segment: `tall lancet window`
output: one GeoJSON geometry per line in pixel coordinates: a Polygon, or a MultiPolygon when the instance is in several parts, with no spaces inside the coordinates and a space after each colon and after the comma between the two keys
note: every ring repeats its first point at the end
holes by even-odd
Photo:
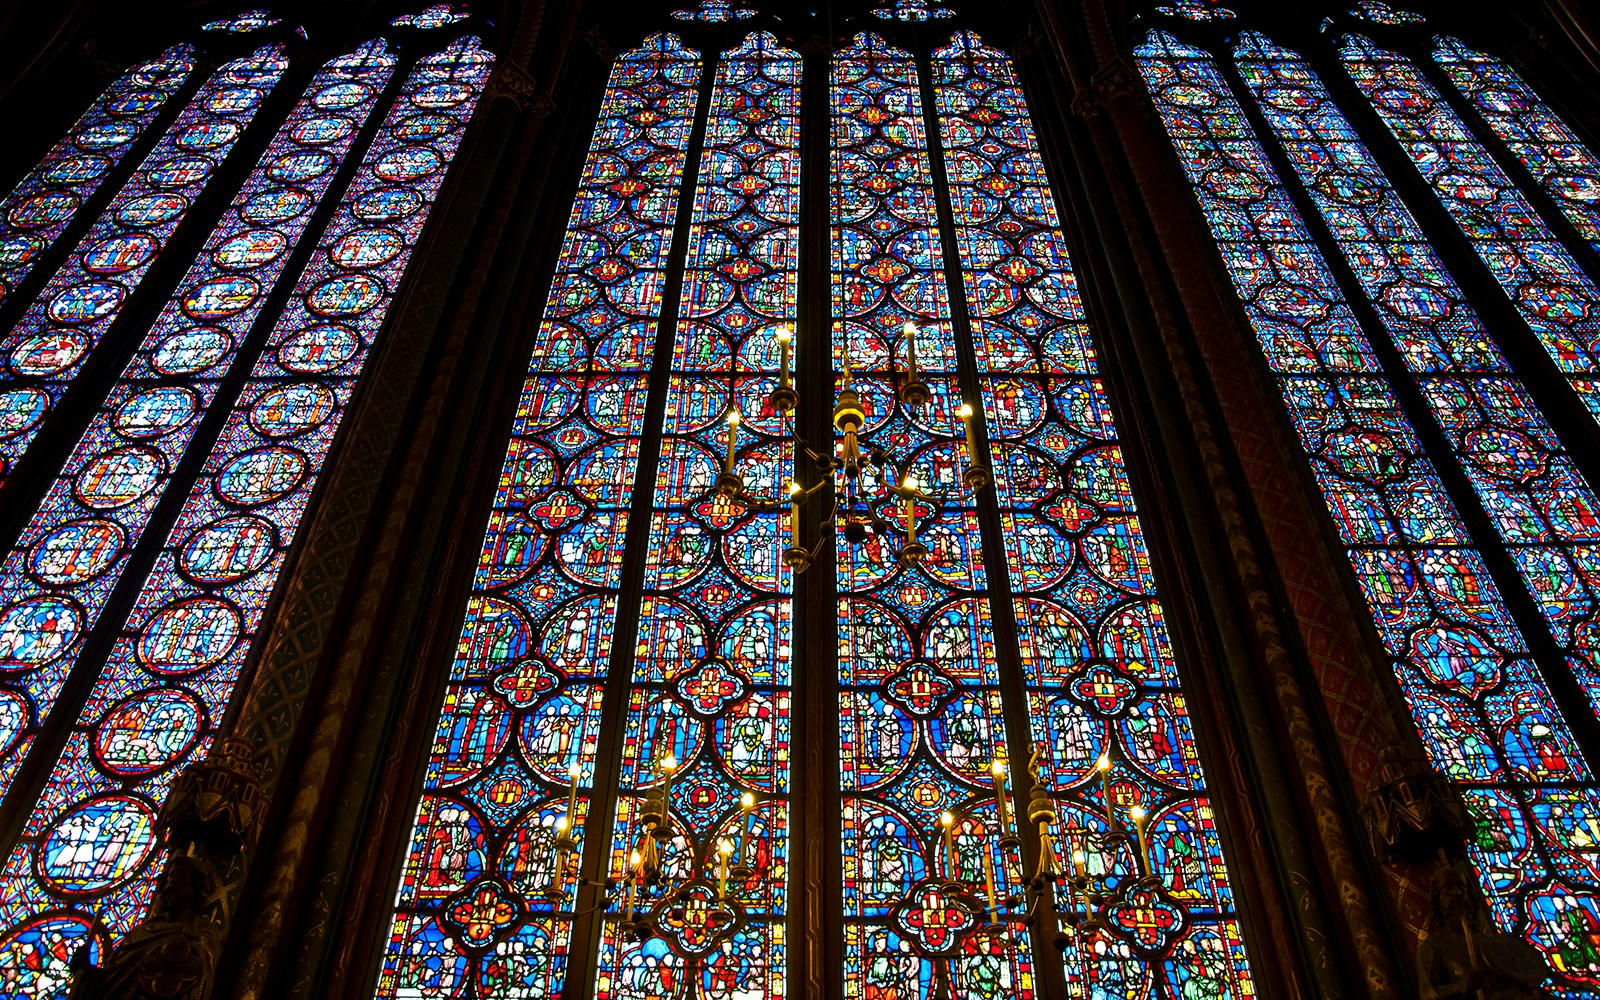
{"type": "MultiPolygon", "coordinates": [[[[379,22],[322,65],[298,65],[285,39],[297,28],[261,10],[206,23],[197,38],[122,76],[11,196],[15,206],[51,205],[55,220],[6,231],[7,246],[28,247],[7,273],[11,327],[0,339],[0,451],[6,478],[0,500],[26,517],[0,565],[0,794],[26,818],[0,869],[0,969],[10,997],[64,997],[75,960],[95,963],[146,914],[165,857],[153,827],[176,773],[206,754],[226,713],[318,479],[493,63],[465,10],[441,6],[379,22]],[[51,244],[99,186],[116,188],[75,246],[51,244]],[[193,260],[172,262],[162,253],[180,224],[210,228],[193,260]],[[195,44],[224,59],[195,87],[186,87],[195,44]],[[230,188],[219,217],[192,219],[205,189],[230,188]],[[142,161],[126,168],[143,129],[155,134],[142,161]],[[137,294],[150,297],[152,319],[122,308],[137,294]],[[173,101],[181,108],[162,128],[162,107],[173,101]],[[87,423],[60,403],[86,403],[87,423]]],[[[39,220],[43,210],[16,206],[8,219],[39,220]]]]}
{"type": "Polygon", "coordinates": [[[874,27],[807,50],[757,4],[709,0],[667,15],[613,64],[533,344],[452,661],[424,773],[375,985],[377,996],[785,997],[803,975],[862,1000],[1123,995],[1253,997],[1254,984],[1175,655],[1057,208],[1014,66],[942,4],[906,1],[870,14],[874,27]],[[841,965],[794,964],[798,915],[820,927],[841,965]],[[800,838],[821,836],[825,856],[798,858],[800,838]]]}
{"type": "Polygon", "coordinates": [[[1572,729],[1600,710],[1600,675],[1594,647],[1600,510],[1588,457],[1562,439],[1592,433],[1597,407],[1591,305],[1596,300],[1592,154],[1522,78],[1495,58],[1430,29],[1420,16],[1368,0],[1301,37],[1321,39],[1298,50],[1207,4],[1167,10],[1136,51],[1141,71],[1191,182],[1295,430],[1432,762],[1456,783],[1475,821],[1469,852],[1496,922],[1541,950],[1564,990],[1600,986],[1600,878],[1591,824],[1600,816],[1600,788],[1572,729]]]}

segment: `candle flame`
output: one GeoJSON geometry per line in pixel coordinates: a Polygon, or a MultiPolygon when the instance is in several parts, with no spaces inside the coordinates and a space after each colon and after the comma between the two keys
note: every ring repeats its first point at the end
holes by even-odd
{"type": "Polygon", "coordinates": [[[1098,758],[1096,766],[1101,773],[1109,771],[1111,767],[1111,762],[1108,754],[1103,754],[1098,758]]]}
{"type": "Polygon", "coordinates": [[[940,816],[940,823],[946,827],[953,826],[955,820],[953,814],[948,811],[943,811],[940,816]]]}
{"type": "Polygon", "coordinates": [[[1147,815],[1146,810],[1142,807],[1136,805],[1130,808],[1130,814],[1136,823],[1142,822],[1147,815]]]}
{"type": "Polygon", "coordinates": [[[797,482],[790,480],[788,486],[788,491],[791,496],[795,496],[801,492],[802,488],[797,482]]]}
{"type": "Polygon", "coordinates": [[[920,487],[919,482],[914,474],[908,473],[904,481],[904,489],[908,491],[917,491],[920,487]]]}
{"type": "Polygon", "coordinates": [[[996,759],[991,761],[990,768],[992,774],[996,777],[1000,777],[1004,775],[1005,771],[1005,767],[1002,761],[996,759]]]}
{"type": "Polygon", "coordinates": [[[582,769],[581,765],[576,763],[569,766],[568,773],[570,778],[571,778],[575,781],[581,777],[582,773],[582,769]]]}
{"type": "Polygon", "coordinates": [[[753,809],[755,805],[755,797],[751,792],[746,792],[741,795],[740,802],[742,807],[747,810],[753,809]]]}
{"type": "Polygon", "coordinates": [[[721,839],[718,843],[718,852],[724,856],[733,854],[734,849],[734,845],[729,839],[721,839]]]}
{"type": "Polygon", "coordinates": [[[962,402],[956,410],[956,414],[960,419],[965,420],[969,419],[973,416],[974,412],[973,408],[969,403],[962,402]]]}
{"type": "Polygon", "coordinates": [[[727,423],[731,426],[736,426],[741,423],[742,417],[738,409],[731,410],[727,418],[727,423]]]}
{"type": "Polygon", "coordinates": [[[669,773],[675,770],[678,762],[674,756],[668,755],[661,761],[660,766],[661,770],[669,773]]]}
{"type": "Polygon", "coordinates": [[[914,322],[908,321],[903,325],[903,333],[909,337],[914,337],[918,331],[917,325],[914,322]]]}
{"type": "Polygon", "coordinates": [[[564,832],[569,828],[570,822],[566,816],[558,818],[555,825],[558,832],[564,832]]]}
{"type": "Polygon", "coordinates": [[[1075,850],[1073,853],[1072,858],[1075,865],[1083,865],[1087,859],[1085,852],[1081,850],[1075,850]]]}
{"type": "Polygon", "coordinates": [[[793,339],[794,333],[794,328],[792,324],[787,324],[778,328],[776,332],[776,339],[781,343],[787,344],[793,339]]]}

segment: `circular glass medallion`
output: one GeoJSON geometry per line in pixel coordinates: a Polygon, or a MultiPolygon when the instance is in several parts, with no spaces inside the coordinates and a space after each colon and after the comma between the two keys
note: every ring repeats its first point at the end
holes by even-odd
{"type": "Polygon", "coordinates": [[[50,828],[36,857],[39,878],[52,888],[65,893],[100,892],[127,878],[137,870],[150,852],[154,842],[154,813],[141,799],[120,795],[110,795],[91,799],[67,811],[50,828]]]}
{"type": "Polygon", "coordinates": [[[307,470],[307,462],[299,452],[284,447],[274,446],[249,451],[233,459],[216,475],[216,489],[221,498],[241,506],[253,506],[269,502],[285,495],[299,483],[307,470]]]}
{"type": "Polygon", "coordinates": [[[422,207],[423,199],[420,194],[410,188],[386,187],[371,191],[358,198],[352,208],[352,212],[359,220],[375,223],[393,221],[412,215],[422,207]]]}
{"type": "Polygon", "coordinates": [[[180,553],[180,566],[187,575],[199,582],[214,585],[237,580],[257,571],[266,564],[275,551],[275,532],[269,523],[256,517],[240,515],[214,521],[192,534],[180,553]]]}
{"type": "Polygon", "coordinates": [[[39,238],[29,234],[19,233],[0,239],[0,269],[7,269],[15,268],[27,263],[43,248],[44,244],[39,238]]]}
{"type": "Polygon", "coordinates": [[[164,463],[159,455],[147,447],[130,446],[102,453],[91,460],[77,476],[74,486],[75,492],[81,502],[94,509],[113,509],[142,498],[155,488],[164,471],[164,463]]]}
{"type": "Polygon", "coordinates": [[[365,84],[354,82],[346,82],[330,85],[319,90],[312,98],[313,104],[320,109],[333,110],[350,108],[359,104],[370,96],[372,89],[365,84]]]}
{"type": "Polygon", "coordinates": [[[151,358],[152,366],[159,372],[169,375],[189,375],[205,369],[223,357],[231,347],[231,338],[221,331],[202,327],[195,327],[172,334],[161,341],[151,358]]]}
{"type": "Polygon", "coordinates": [[[306,305],[314,313],[324,316],[353,316],[366,312],[379,302],[385,290],[382,283],[366,275],[345,275],[326,280],[314,287],[306,297],[306,305]]]}
{"type": "Polygon", "coordinates": [[[36,388],[24,387],[0,393],[0,441],[22,433],[34,427],[45,413],[49,400],[45,393],[36,388]]]}
{"type": "Polygon", "coordinates": [[[448,134],[456,127],[456,120],[448,115],[426,113],[409,116],[398,122],[394,128],[394,134],[401,139],[416,142],[433,140],[448,134]]]}
{"type": "Polygon", "coordinates": [[[273,188],[250,197],[239,210],[242,217],[251,222],[260,225],[278,223],[297,216],[304,212],[310,207],[311,199],[307,193],[295,188],[273,188]]]}
{"type": "Polygon", "coordinates": [[[417,90],[411,98],[414,105],[427,108],[439,108],[454,107],[471,97],[471,90],[464,85],[452,82],[445,82],[428,85],[417,90]]]}
{"type": "Polygon", "coordinates": [[[77,974],[73,956],[86,953],[89,964],[98,965],[103,955],[101,944],[88,917],[55,915],[29,921],[0,941],[0,975],[5,975],[11,996],[59,996],[68,993],[77,974]]]}
{"type": "Polygon", "coordinates": [[[176,386],[163,386],[137,394],[118,407],[112,418],[114,426],[119,433],[132,438],[150,439],[162,436],[184,425],[195,413],[197,402],[195,395],[188,389],[176,386]]]}
{"type": "Polygon", "coordinates": [[[182,148],[199,151],[213,150],[226,145],[234,140],[241,130],[235,122],[218,119],[212,119],[194,123],[180,130],[177,135],[176,142],[182,148]]]}
{"type": "Polygon", "coordinates": [[[32,670],[58,657],[80,632],[81,617],[76,605],[62,598],[50,596],[35,598],[15,603],[0,611],[0,670],[32,670]]]}
{"type": "Polygon", "coordinates": [[[220,267],[227,270],[247,270],[271,262],[284,252],[288,243],[287,237],[276,230],[261,229],[252,231],[230,238],[219,245],[213,253],[213,260],[220,267]]]}
{"type": "Polygon", "coordinates": [[[48,307],[48,315],[56,322],[69,325],[86,323],[103,317],[114,311],[126,293],[122,286],[108,282],[91,282],[70,287],[55,295],[48,307]]]}
{"type": "Polygon", "coordinates": [[[28,702],[20,693],[8,690],[0,690],[0,753],[8,752],[13,746],[18,736],[26,726],[29,718],[28,702]]]}
{"type": "Polygon", "coordinates": [[[44,172],[45,179],[53,183],[64,184],[77,184],[92,180],[101,176],[109,169],[111,162],[107,157],[91,154],[84,154],[60,159],[49,165],[44,172]]]}
{"type": "Polygon", "coordinates": [[[320,373],[333,370],[354,356],[359,346],[359,341],[355,334],[347,328],[334,324],[325,324],[299,331],[286,339],[278,349],[279,362],[285,369],[299,373],[320,373]]]}
{"type": "Polygon", "coordinates": [[[181,758],[195,742],[204,713],[198,702],[185,691],[156,689],[130,696],[113,707],[97,726],[94,735],[94,752],[101,765],[120,776],[135,777],[156,771],[181,758]]]}
{"type": "Polygon", "coordinates": [[[164,102],[165,96],[158,91],[141,89],[129,91],[108,100],[103,106],[107,113],[115,117],[133,117],[154,109],[164,102]]]}
{"type": "Polygon", "coordinates": [[[267,172],[273,178],[281,182],[298,183],[317,177],[329,170],[333,163],[332,158],[325,153],[317,151],[301,151],[282,155],[270,164],[267,172]]]}
{"type": "Polygon", "coordinates": [[[393,150],[382,157],[373,167],[373,172],[381,179],[393,182],[414,181],[430,174],[439,168],[442,162],[438,153],[430,148],[412,145],[393,150]]]}
{"type": "Polygon", "coordinates": [[[336,142],[344,138],[354,131],[355,125],[350,119],[342,116],[322,116],[304,120],[294,125],[289,132],[293,140],[304,145],[323,145],[336,142]]]}
{"type": "Polygon", "coordinates": [[[205,99],[204,105],[210,111],[222,114],[234,114],[254,108],[261,100],[263,92],[253,87],[230,87],[215,91],[205,99]]]}
{"type": "Polygon", "coordinates": [[[339,239],[330,250],[330,257],[339,266],[347,268],[363,268],[375,266],[393,258],[401,251],[403,244],[401,237],[392,231],[381,229],[365,229],[349,233],[339,239]]]}
{"type": "Polygon", "coordinates": [[[209,598],[196,598],[170,605],[153,616],[141,631],[137,645],[139,658],[148,669],[166,675],[186,674],[212,666],[222,660],[237,642],[241,631],[241,619],[232,604],[209,598]]]}
{"type": "Polygon", "coordinates": [[[213,169],[213,163],[208,159],[200,156],[173,157],[145,171],[146,182],[152,187],[174,189],[194,185],[206,179],[213,169]]]}
{"type": "Polygon", "coordinates": [[[98,576],[114,562],[123,545],[124,534],[120,526],[108,520],[90,519],[68,523],[57,528],[35,543],[29,551],[29,570],[36,579],[53,586],[75,586],[98,576]]]}
{"type": "Polygon", "coordinates": [[[133,269],[148,261],[157,249],[156,241],[148,235],[136,231],[112,236],[92,246],[81,255],[82,264],[89,272],[105,275],[119,274],[133,269]]]}
{"type": "Polygon", "coordinates": [[[216,320],[242,311],[253,303],[260,290],[259,283],[244,275],[211,280],[189,290],[182,299],[183,310],[191,317],[202,320],[216,320]]]}
{"type": "Polygon", "coordinates": [[[323,423],[334,410],[335,400],[331,391],[318,383],[299,383],[276,388],[261,395],[252,407],[249,418],[252,426],[266,437],[281,438],[302,433],[323,423]]]}
{"type": "Polygon", "coordinates": [[[172,194],[159,194],[139,197],[128,202],[117,211],[117,219],[125,225],[140,227],[150,227],[169,221],[182,213],[188,206],[188,201],[183,196],[172,194]]]}
{"type": "Polygon", "coordinates": [[[11,360],[13,369],[20,374],[31,376],[43,376],[53,374],[71,366],[87,351],[89,344],[87,337],[80,332],[56,330],[24,338],[13,350],[11,360]]]}
{"type": "Polygon", "coordinates": [[[79,196],[67,191],[52,191],[35,194],[19,201],[8,210],[7,219],[15,226],[22,229],[32,229],[48,226],[66,219],[78,204],[79,196]]]}
{"type": "Polygon", "coordinates": [[[89,126],[81,131],[73,141],[80,148],[88,150],[103,150],[112,149],[130,142],[137,134],[137,129],[134,124],[122,122],[105,122],[89,126]]]}

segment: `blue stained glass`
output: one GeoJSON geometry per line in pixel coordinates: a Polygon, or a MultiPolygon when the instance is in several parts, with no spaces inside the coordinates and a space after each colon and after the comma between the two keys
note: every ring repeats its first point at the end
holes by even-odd
{"type": "Polygon", "coordinates": [[[894,6],[886,8],[874,8],[872,14],[883,19],[915,23],[953,17],[955,12],[935,0],[895,0],[894,6]]]}
{"type": "Polygon", "coordinates": [[[672,16],[681,20],[709,22],[713,23],[752,18],[757,12],[753,9],[741,6],[730,0],[700,0],[696,8],[675,10],[672,16]]]}
{"type": "Polygon", "coordinates": [[[281,19],[275,18],[266,9],[251,9],[229,18],[210,21],[202,25],[203,31],[232,34],[245,34],[281,23],[281,19]]]}
{"type": "Polygon", "coordinates": [[[406,26],[424,29],[434,29],[466,20],[470,15],[465,9],[453,4],[433,4],[416,13],[398,16],[391,20],[391,26],[406,26]]]}
{"type": "Polygon", "coordinates": [[[111,323],[235,142],[288,65],[282,46],[270,46],[220,67],[193,98],[8,335],[0,338],[0,405],[9,415],[0,419],[11,431],[0,440],[0,481],[8,476],[111,323]],[[197,128],[214,130],[201,150],[194,137],[197,128]]]}
{"type": "Polygon", "coordinates": [[[1398,9],[1380,0],[1357,0],[1357,4],[1348,11],[1352,16],[1375,23],[1390,26],[1425,23],[1425,18],[1413,12],[1398,9]]]}
{"type": "Polygon", "coordinates": [[[937,990],[962,998],[1034,995],[1034,959],[1024,933],[1007,949],[943,891],[952,878],[982,886],[986,859],[1005,885],[1016,886],[1021,876],[1018,860],[998,850],[990,762],[1005,757],[999,677],[974,496],[963,487],[956,349],[937,227],[936,203],[915,61],[874,34],[861,34],[832,62],[832,277],[835,371],[859,393],[873,441],[907,462],[922,490],[934,499],[917,518],[917,536],[930,551],[917,568],[900,566],[895,549],[908,521],[877,473],[862,473],[867,486],[846,508],[855,519],[875,515],[900,526],[894,536],[870,532],[860,545],[837,539],[844,885],[845,991],[846,997],[930,996],[937,990]],[[915,355],[933,399],[916,410],[900,402],[893,384],[893,354],[908,355],[901,328],[909,321],[920,325],[915,355]],[[960,817],[953,856],[938,832],[944,810],[960,817]]]}
{"type": "Polygon", "coordinates": [[[1064,238],[1024,98],[1009,58],[969,33],[934,54],[935,84],[960,257],[993,454],[983,460],[994,472],[1003,528],[1035,745],[1047,749],[1045,775],[1061,812],[1061,851],[1085,850],[1117,887],[1103,907],[1104,937],[1073,940],[1063,955],[1070,991],[1242,998],[1255,994],[1191,722],[1104,388],[1064,238]],[[1107,858],[1091,839],[1105,830],[1105,784],[1095,765],[1103,752],[1113,759],[1111,802],[1123,826],[1131,826],[1130,807],[1145,808],[1151,863],[1161,888],[1135,889],[1127,879],[1140,871],[1136,843],[1107,858]],[[1181,915],[1171,934],[1133,919],[1129,901],[1181,915]],[[1143,950],[1140,959],[1127,957],[1130,941],[1143,950]]]}
{"type": "Polygon", "coordinates": [[[1596,420],[1600,420],[1600,355],[1595,346],[1600,335],[1600,289],[1496,164],[1489,153],[1408,58],[1383,49],[1361,36],[1349,35],[1341,39],[1340,54],[1345,67],[1461,229],[1520,314],[1596,420]]]}
{"type": "MultiPolygon", "coordinates": [[[[134,66],[117,78],[39,163],[0,204],[0,303],[5,300],[66,228],[83,202],[89,198],[188,78],[195,66],[194,48],[182,44],[145,63],[134,66]]],[[[21,429],[0,415],[0,440],[21,429]]],[[[0,414],[15,413],[11,395],[0,395],[0,414]]]]}
{"type": "MultiPolygon", "coordinates": [[[[589,796],[577,793],[571,818],[569,768],[577,766],[583,787],[593,783],[602,687],[606,676],[646,398],[646,379],[657,337],[662,283],[701,73],[700,57],[663,33],[615,62],[519,403],[429,763],[377,991],[380,998],[451,992],[493,976],[501,998],[559,996],[564,981],[575,888],[571,877],[551,896],[556,820],[573,818],[581,839],[589,796]]],[[[358,211],[388,212],[403,203],[359,200],[358,211]]]]}
{"type": "Polygon", "coordinates": [[[1436,39],[1433,57],[1456,88],[1471,101],[1496,136],[1509,147],[1591,246],[1600,251],[1600,162],[1561,117],[1505,61],[1470,48],[1457,39],[1443,35],[1436,39]]]}
{"type": "Polygon", "coordinates": [[[603,1000],[648,1000],[699,995],[690,985],[705,976],[743,997],[778,998],[785,995],[789,730],[792,638],[791,573],[780,560],[787,543],[787,509],[757,510],[743,500],[718,497],[712,488],[727,453],[727,415],[733,407],[742,413],[735,466],[751,496],[780,499],[792,474],[791,421],[764,405],[780,365],[776,330],[795,321],[798,258],[800,57],[764,32],[723,53],[718,65],[693,209],[647,553],[639,651],[624,725],[620,803],[612,846],[611,878],[625,878],[640,798],[660,785],[659,761],[670,752],[677,760],[669,806],[678,830],[662,862],[673,874],[719,878],[718,841],[734,844],[727,898],[734,921],[707,938],[704,920],[716,894],[692,892],[674,904],[643,895],[636,905],[661,929],[662,941],[638,942],[619,933],[620,906],[614,906],[602,940],[597,996],[603,1000]],[[739,942],[735,954],[710,947],[727,938],[739,942]],[[739,801],[745,792],[756,797],[748,814],[739,801]],[[682,920],[669,914],[677,904],[686,908],[682,920]]]}
{"type": "MultiPolygon", "coordinates": [[[[1139,66],[1198,197],[1317,478],[1433,764],[1457,784],[1480,830],[1469,849],[1497,920],[1553,956],[1565,952],[1570,925],[1547,916],[1553,894],[1588,913],[1600,903],[1589,889],[1593,860],[1566,829],[1538,821],[1550,808],[1589,809],[1600,797],[1573,738],[1480,556],[1400,408],[1354,315],[1211,58],[1159,31],[1135,50],[1139,66]]],[[[1419,377],[1427,375],[1425,392],[1447,430],[1492,408],[1471,396],[1485,385],[1472,376],[1493,376],[1499,399],[1516,399],[1516,383],[1495,371],[1498,360],[1464,312],[1457,326],[1417,313],[1412,304],[1442,300],[1455,291],[1442,271],[1426,295],[1399,294],[1391,333],[1419,377]],[[1466,404],[1441,399],[1456,390],[1466,404]]],[[[1383,232],[1401,247],[1415,226],[1376,171],[1339,174],[1313,195],[1328,205],[1335,232],[1346,238],[1362,233],[1362,210],[1387,204],[1383,232]],[[1352,205],[1340,200],[1349,191],[1367,193],[1352,205]]],[[[1309,77],[1294,72],[1289,88],[1267,87],[1268,75],[1285,69],[1281,60],[1262,65],[1260,48],[1249,47],[1240,68],[1262,86],[1269,114],[1312,114],[1296,122],[1294,151],[1311,158],[1319,127],[1334,128],[1331,108],[1321,112],[1309,77]]],[[[1362,151],[1346,143],[1327,153],[1358,169],[1367,163],[1362,151]]],[[[1397,249],[1379,242],[1369,249],[1386,261],[1397,249]]],[[[1426,254],[1408,265],[1426,269],[1433,258],[1426,254]]],[[[1600,970],[1568,969],[1580,977],[1600,970]]]]}
{"type": "MultiPolygon", "coordinates": [[[[288,247],[300,238],[328,182],[297,188],[299,212],[262,229],[246,210],[261,195],[282,189],[258,166],[239,192],[78,442],[0,569],[0,608],[15,608],[43,594],[71,603],[79,625],[73,640],[34,672],[7,676],[0,687],[24,697],[29,705],[28,720],[0,754],[0,793],[8,788],[15,769],[76,660],[82,638],[96,622],[203,416],[286,261],[288,247]],[[94,558],[85,560],[79,546],[89,535],[61,533],[70,525],[95,526],[94,558]],[[42,576],[36,567],[42,560],[58,568],[42,576]]],[[[324,115],[315,98],[328,86],[359,83],[369,96],[356,115],[363,120],[395,61],[376,44],[334,60],[319,72],[265,153],[264,161],[300,144],[293,138],[295,124],[324,115]]],[[[348,135],[326,147],[342,157],[350,145],[348,135]]]]}

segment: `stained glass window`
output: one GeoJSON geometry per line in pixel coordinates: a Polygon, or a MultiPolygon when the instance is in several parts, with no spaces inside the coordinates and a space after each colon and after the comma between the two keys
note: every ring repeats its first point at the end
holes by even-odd
{"type": "Polygon", "coordinates": [[[607,677],[644,420],[648,373],[657,341],[665,268],[695,108],[702,61],[665,33],[617,59],[587,158],[512,431],[433,745],[378,987],[381,997],[452,994],[470,983],[492,982],[507,997],[554,996],[561,992],[576,896],[572,879],[555,877],[556,823],[565,819],[581,844],[590,802],[579,790],[594,784],[602,693],[607,677]]]}
{"type": "MultiPolygon", "coordinates": [[[[79,950],[93,962],[144,916],[165,856],[155,839],[155,820],[176,772],[208,752],[331,445],[492,66],[492,56],[469,36],[413,62],[399,88],[389,85],[399,60],[380,39],[330,61],[315,73],[107,396],[0,571],[6,663],[0,781],[9,784],[69,673],[98,675],[83,706],[57,706],[57,714],[76,718],[0,876],[0,970],[11,996],[62,997],[79,950]],[[119,627],[103,664],[78,663],[86,639],[136,549],[155,562],[119,627]],[[205,415],[219,406],[229,412],[196,478],[173,479],[205,415]],[[158,502],[178,486],[188,494],[163,542],[149,530],[158,502]],[[272,289],[296,259],[303,260],[289,302],[276,317],[262,311],[272,289]],[[298,251],[324,198],[339,198],[314,247],[298,251]]],[[[202,88],[190,108],[254,110],[287,63],[275,47],[224,67],[202,88]]],[[[190,155],[192,174],[214,161],[190,155]]],[[[108,216],[114,219],[127,200],[119,194],[108,216]]]]}
{"type": "MultiPolygon", "coordinates": [[[[179,45],[151,60],[133,67],[117,78],[42,160],[0,204],[0,302],[6,300],[97,189],[185,83],[195,67],[193,46],[179,45]]],[[[0,397],[0,439],[25,427],[32,413],[29,393],[0,397]]]]}
{"type": "Polygon", "coordinates": [[[1353,33],[1342,38],[1340,54],[1348,70],[1512,302],[1587,407],[1600,421],[1600,356],[1595,345],[1600,334],[1600,287],[1583,268],[1438,91],[1408,58],[1353,33]]]}
{"type": "Polygon", "coordinates": [[[1378,326],[1365,330],[1219,66],[1209,54],[1159,30],[1136,50],[1139,66],[1193,186],[1308,458],[1433,764],[1457,783],[1478,828],[1469,849],[1497,920],[1541,948],[1555,967],[1588,982],[1600,968],[1587,941],[1600,911],[1587,837],[1575,819],[1596,814],[1596,788],[1556,700],[1532,660],[1523,629],[1548,625],[1568,654],[1568,664],[1592,692],[1594,674],[1582,625],[1593,612],[1593,597],[1581,588],[1595,525],[1594,496],[1399,195],[1305,60],[1256,33],[1244,32],[1235,53],[1240,80],[1354,278],[1378,326]],[[1481,544],[1504,544],[1522,573],[1519,583],[1540,597],[1546,621],[1519,622],[1487,568],[1481,544]],[[1433,463],[1458,462],[1472,493],[1452,498],[1433,463]],[[1430,421],[1450,447],[1446,454],[1426,455],[1412,420],[1430,421]],[[1457,505],[1477,503],[1493,535],[1473,538],[1457,505]],[[1416,388],[1411,405],[1397,388],[1403,378],[1416,388]]]}
{"type": "MultiPolygon", "coordinates": [[[[0,339],[0,395],[7,407],[7,435],[0,442],[0,480],[9,475],[121,309],[280,78],[288,64],[282,45],[271,45],[219,67],[206,81],[11,331],[0,339]]],[[[0,612],[0,664],[16,662],[25,669],[42,664],[53,652],[24,637],[14,609],[0,612]]],[[[80,615],[72,610],[21,612],[66,623],[80,615]]],[[[129,486],[139,479],[140,471],[131,466],[121,475],[129,486]]]]}

